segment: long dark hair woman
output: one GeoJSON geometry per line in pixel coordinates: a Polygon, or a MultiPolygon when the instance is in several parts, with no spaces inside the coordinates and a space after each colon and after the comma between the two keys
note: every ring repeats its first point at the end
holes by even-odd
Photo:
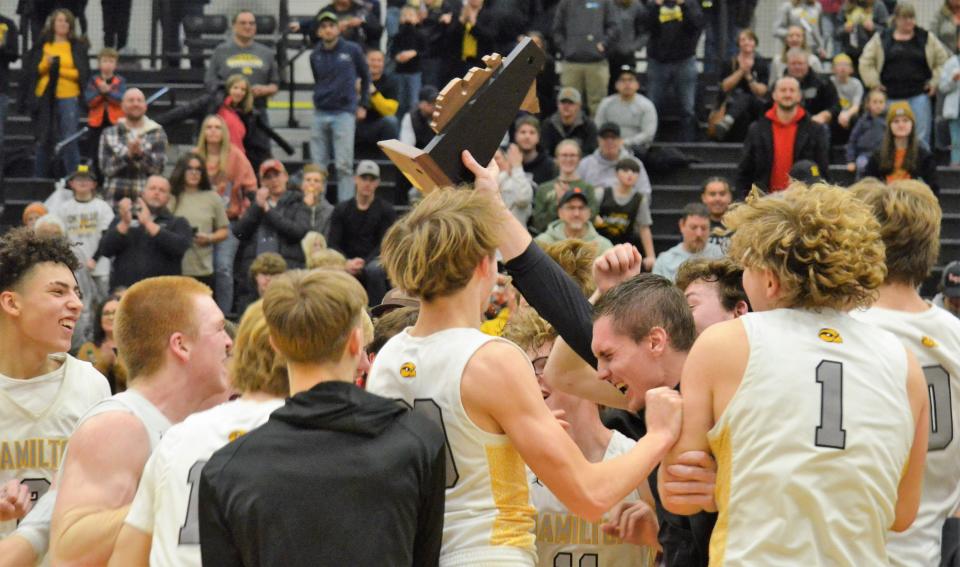
{"type": "Polygon", "coordinates": [[[77,351],[77,358],[89,362],[108,379],[112,393],[117,393],[126,389],[128,373],[126,368],[117,356],[114,339],[114,327],[115,317],[119,303],[119,298],[110,297],[97,308],[95,316],[93,341],[82,344],[77,351]]]}
{"type": "Polygon", "coordinates": [[[935,159],[932,153],[919,141],[916,130],[916,119],[910,105],[903,100],[890,104],[887,116],[887,128],[882,145],[870,158],[864,171],[864,175],[878,178],[887,183],[902,179],[913,179],[922,181],[931,187],[934,193],[939,195],[939,189],[935,159]]]}
{"type": "MultiPolygon", "coordinates": [[[[19,96],[19,108],[32,114],[34,129],[37,133],[37,147],[34,174],[38,177],[53,177],[57,173],[51,166],[50,161],[57,143],[66,139],[78,131],[82,101],[81,94],[90,74],[87,39],[77,34],[75,16],[67,9],[57,9],[52,12],[38,40],[24,58],[23,67],[24,73],[19,96]]],[[[75,171],[80,159],[79,145],[75,140],[62,149],[63,174],[75,171]]]]}
{"type": "Polygon", "coordinates": [[[182,262],[182,274],[196,279],[208,285],[211,289],[215,288],[214,274],[213,245],[227,239],[229,228],[224,201],[212,187],[208,176],[204,159],[194,152],[189,152],[179,159],[170,178],[172,198],[169,207],[173,213],[186,219],[194,230],[194,244],[184,255],[182,262]]]}

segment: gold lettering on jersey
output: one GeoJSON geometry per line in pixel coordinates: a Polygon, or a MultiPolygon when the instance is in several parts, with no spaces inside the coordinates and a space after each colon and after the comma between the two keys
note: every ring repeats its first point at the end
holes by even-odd
{"type": "Polygon", "coordinates": [[[565,513],[545,512],[538,512],[536,517],[537,525],[536,531],[538,543],[572,545],[616,545],[625,543],[617,535],[604,533],[601,527],[604,521],[591,522],[577,516],[565,513]]]}
{"type": "Polygon", "coordinates": [[[828,328],[821,328],[818,334],[818,337],[825,342],[840,344],[844,342],[839,332],[834,329],[828,328]]]}
{"type": "Polygon", "coordinates": [[[6,441],[0,441],[0,470],[38,469],[55,470],[59,468],[67,442],[67,438],[35,438],[26,440],[6,441]]]}
{"type": "Polygon", "coordinates": [[[935,348],[940,345],[932,338],[928,336],[923,336],[921,340],[922,345],[927,348],[935,348]]]}
{"type": "Polygon", "coordinates": [[[400,375],[405,378],[416,378],[416,366],[412,362],[408,362],[401,365],[400,370],[400,375]]]}

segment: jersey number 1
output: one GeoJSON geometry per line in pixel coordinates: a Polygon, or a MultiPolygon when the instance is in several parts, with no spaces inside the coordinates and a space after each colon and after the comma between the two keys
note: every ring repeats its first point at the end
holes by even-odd
{"type": "Polygon", "coordinates": [[[821,447],[844,449],[846,433],[842,426],[842,399],[843,367],[842,363],[833,361],[821,361],[816,370],[816,382],[821,384],[821,407],[820,425],[816,427],[815,436],[815,445],[821,447]]]}
{"type": "Polygon", "coordinates": [[[200,545],[199,526],[199,484],[200,478],[203,468],[207,461],[203,460],[199,460],[193,464],[189,470],[188,475],[187,482],[190,488],[187,510],[187,514],[181,527],[179,532],[178,545],[193,544],[200,545]]]}

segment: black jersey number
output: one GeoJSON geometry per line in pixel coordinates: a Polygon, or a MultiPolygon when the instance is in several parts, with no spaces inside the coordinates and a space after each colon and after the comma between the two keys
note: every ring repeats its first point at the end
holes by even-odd
{"type": "Polygon", "coordinates": [[[954,432],[953,427],[952,404],[949,373],[940,365],[923,367],[923,371],[927,384],[930,407],[930,430],[928,442],[928,451],[938,451],[946,449],[952,441],[954,432]]]}
{"type": "Polygon", "coordinates": [[[196,544],[200,545],[199,526],[199,484],[200,478],[203,468],[207,461],[201,460],[194,463],[188,471],[187,483],[189,487],[189,495],[187,513],[184,522],[179,531],[178,545],[196,544]]]}
{"type": "Polygon", "coordinates": [[[593,553],[589,553],[581,554],[578,562],[574,564],[574,555],[569,552],[560,552],[555,555],[553,563],[554,567],[599,567],[599,559],[597,554],[593,553]]]}
{"type": "Polygon", "coordinates": [[[815,428],[815,446],[839,449],[845,449],[845,439],[846,433],[842,426],[843,422],[843,365],[839,362],[823,360],[816,368],[816,382],[821,385],[820,425],[815,428]]]}
{"type": "Polygon", "coordinates": [[[453,488],[457,483],[459,479],[459,475],[448,438],[447,433],[440,406],[433,399],[425,398],[415,400],[412,408],[405,400],[401,399],[396,400],[404,406],[439,426],[443,432],[444,436],[444,445],[446,453],[445,488],[448,489],[453,488]]]}

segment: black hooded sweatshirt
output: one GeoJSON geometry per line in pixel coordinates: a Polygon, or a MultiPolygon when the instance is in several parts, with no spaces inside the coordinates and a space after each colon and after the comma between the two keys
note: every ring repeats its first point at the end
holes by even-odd
{"type": "Polygon", "coordinates": [[[349,382],[324,382],[289,399],[284,406],[272,414],[266,424],[215,452],[202,471],[199,493],[200,531],[203,564],[223,567],[252,566],[437,566],[441,544],[444,504],[445,464],[445,438],[442,428],[395,402],[366,392],[349,382]]]}

